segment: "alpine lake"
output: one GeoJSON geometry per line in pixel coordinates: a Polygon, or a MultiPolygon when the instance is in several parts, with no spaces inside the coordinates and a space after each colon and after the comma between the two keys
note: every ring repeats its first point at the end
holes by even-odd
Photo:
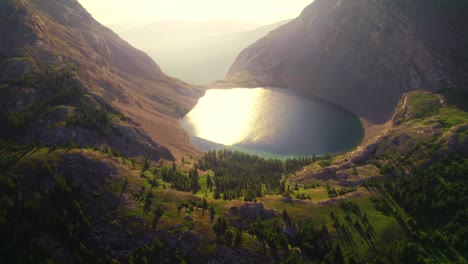
{"type": "Polygon", "coordinates": [[[278,88],[235,88],[231,89],[215,89],[207,90],[206,94],[188,114],[181,119],[182,126],[188,131],[191,142],[202,150],[231,149],[258,155],[263,157],[284,159],[290,157],[299,157],[337,153],[352,149],[360,143],[364,136],[364,129],[358,117],[352,113],[338,106],[317,98],[305,97],[290,90],[278,88]]]}

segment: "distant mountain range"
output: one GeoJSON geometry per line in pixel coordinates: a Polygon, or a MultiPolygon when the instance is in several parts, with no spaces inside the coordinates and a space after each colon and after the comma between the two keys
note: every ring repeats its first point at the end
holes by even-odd
{"type": "Polygon", "coordinates": [[[158,21],[141,25],[120,24],[110,25],[120,36],[136,47],[144,51],[159,63],[165,73],[191,83],[202,84],[216,80],[224,79],[230,66],[241,50],[278,27],[290,21],[286,20],[266,26],[238,21],[214,21],[196,22],[174,21],[158,21]]]}

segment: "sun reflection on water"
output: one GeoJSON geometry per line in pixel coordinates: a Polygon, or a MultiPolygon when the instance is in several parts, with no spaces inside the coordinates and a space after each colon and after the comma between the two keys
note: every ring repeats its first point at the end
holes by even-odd
{"type": "Polygon", "coordinates": [[[227,147],[258,154],[265,153],[284,156],[302,156],[316,154],[333,153],[354,147],[362,138],[364,134],[361,123],[356,116],[335,106],[320,100],[313,100],[284,89],[272,87],[248,89],[244,88],[208,90],[205,96],[199,100],[198,104],[181,121],[182,126],[190,133],[190,139],[199,149],[206,150],[227,147]]]}
{"type": "Polygon", "coordinates": [[[244,141],[251,135],[252,124],[257,121],[258,111],[258,103],[266,91],[260,88],[252,89],[244,89],[236,88],[231,90],[227,98],[224,90],[208,90],[205,96],[201,98],[196,106],[188,115],[184,117],[184,122],[193,128],[195,136],[228,146],[234,145],[244,141]]]}

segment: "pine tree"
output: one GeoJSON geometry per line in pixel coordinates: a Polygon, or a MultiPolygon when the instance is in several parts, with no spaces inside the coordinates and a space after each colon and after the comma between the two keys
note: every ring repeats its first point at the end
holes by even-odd
{"type": "Polygon", "coordinates": [[[210,221],[213,222],[214,220],[215,215],[215,211],[213,207],[211,206],[209,210],[210,214],[210,221]]]}
{"type": "Polygon", "coordinates": [[[236,247],[241,246],[243,241],[242,236],[242,229],[238,229],[236,233],[235,239],[234,242],[234,246],[236,247]]]}
{"type": "Polygon", "coordinates": [[[208,175],[207,178],[206,185],[207,183],[207,188],[208,188],[210,192],[212,192],[212,188],[214,184],[213,183],[212,179],[210,175],[208,175]]]}
{"type": "Polygon", "coordinates": [[[191,184],[191,189],[192,193],[196,194],[200,189],[199,181],[199,177],[198,172],[196,169],[192,169],[190,172],[191,184]]]}

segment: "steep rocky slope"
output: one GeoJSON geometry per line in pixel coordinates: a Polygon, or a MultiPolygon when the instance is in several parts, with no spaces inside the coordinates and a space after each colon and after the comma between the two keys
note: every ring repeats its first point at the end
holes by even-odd
{"type": "Polygon", "coordinates": [[[416,89],[467,88],[468,56],[467,50],[468,36],[466,32],[468,25],[467,13],[468,5],[467,1],[440,1],[400,0],[396,1],[376,0],[372,1],[362,0],[316,0],[304,10],[298,18],[274,31],[244,50],[233,64],[227,76],[228,80],[253,86],[270,85],[295,89],[313,96],[319,96],[344,107],[373,122],[382,123],[389,119],[396,104],[403,93],[416,89]]]}
{"type": "Polygon", "coordinates": [[[185,139],[185,135],[177,119],[193,106],[202,92],[187,84],[164,74],[156,63],[144,53],[132,47],[111,31],[98,23],[75,0],[59,1],[53,0],[39,1],[5,0],[0,3],[0,75],[2,99],[2,120],[7,128],[12,132],[12,119],[20,119],[22,130],[11,133],[26,141],[36,141],[46,145],[61,144],[71,141],[84,146],[107,144],[128,155],[138,155],[145,154],[156,159],[164,153],[163,157],[170,158],[187,153],[191,155],[199,155],[198,151],[185,139]],[[99,126],[105,137],[90,125],[90,119],[94,119],[95,127],[99,126]],[[62,93],[70,93],[65,87],[72,87],[73,93],[64,97],[62,93]],[[101,109],[101,119],[97,119],[96,109],[101,109]]]}

